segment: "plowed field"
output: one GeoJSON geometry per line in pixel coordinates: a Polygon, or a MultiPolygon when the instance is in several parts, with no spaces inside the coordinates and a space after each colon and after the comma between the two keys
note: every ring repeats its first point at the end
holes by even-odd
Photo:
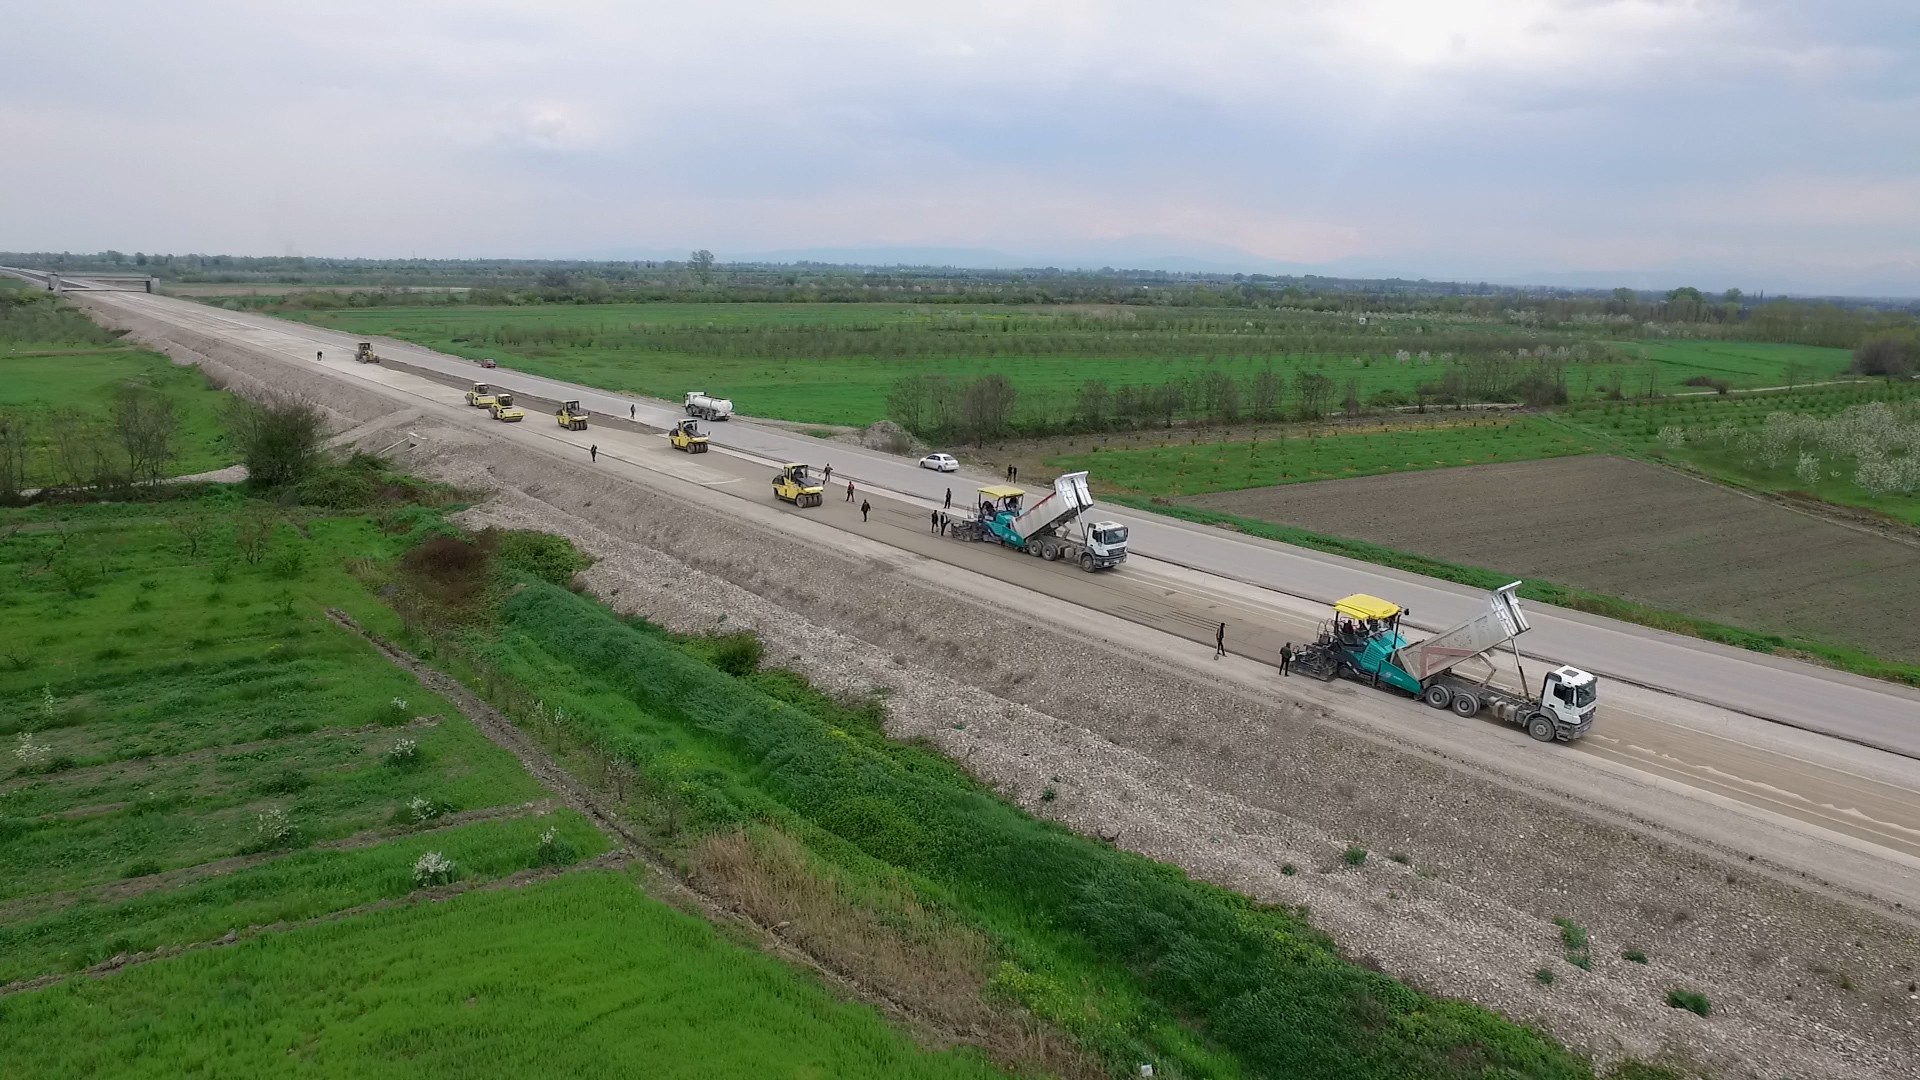
{"type": "Polygon", "coordinates": [[[1840,526],[1644,463],[1603,456],[1581,457],[1466,467],[1207,494],[1180,502],[1371,542],[1444,560],[1556,582],[1743,627],[1852,646],[1891,658],[1920,661],[1920,547],[1840,526]]]}

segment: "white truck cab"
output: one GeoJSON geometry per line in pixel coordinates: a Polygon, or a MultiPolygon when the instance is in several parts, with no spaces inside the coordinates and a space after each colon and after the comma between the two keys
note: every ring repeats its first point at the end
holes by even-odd
{"type": "Polygon", "coordinates": [[[1553,715],[1556,725],[1562,725],[1582,733],[1591,722],[1597,707],[1597,680],[1594,675],[1569,666],[1562,666],[1547,673],[1544,679],[1540,704],[1553,715]]]}

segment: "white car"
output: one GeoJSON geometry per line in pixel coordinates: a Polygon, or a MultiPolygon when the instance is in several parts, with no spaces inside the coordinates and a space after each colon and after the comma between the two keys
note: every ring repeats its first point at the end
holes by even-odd
{"type": "Polygon", "coordinates": [[[922,458],[919,462],[920,467],[942,472],[957,472],[959,466],[957,461],[953,456],[942,453],[934,453],[922,458]]]}

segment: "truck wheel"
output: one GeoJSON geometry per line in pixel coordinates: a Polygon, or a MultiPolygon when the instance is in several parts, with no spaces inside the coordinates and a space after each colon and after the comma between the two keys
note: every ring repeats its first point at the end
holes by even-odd
{"type": "Polygon", "coordinates": [[[1094,559],[1091,553],[1083,553],[1080,558],[1080,566],[1083,571],[1091,573],[1095,571],[1094,559]]]}
{"type": "Polygon", "coordinates": [[[1423,693],[1423,700],[1430,706],[1437,709],[1445,709],[1452,703],[1453,695],[1449,687],[1441,684],[1435,684],[1427,687],[1423,693]]]}
{"type": "Polygon", "coordinates": [[[1470,693],[1459,693],[1454,696],[1451,705],[1454,712],[1458,715],[1468,718],[1472,717],[1479,712],[1481,704],[1478,698],[1470,693]]]}
{"type": "Polygon", "coordinates": [[[1546,742],[1555,741],[1556,734],[1555,725],[1552,719],[1543,713],[1536,713],[1527,721],[1527,733],[1537,741],[1546,742]]]}

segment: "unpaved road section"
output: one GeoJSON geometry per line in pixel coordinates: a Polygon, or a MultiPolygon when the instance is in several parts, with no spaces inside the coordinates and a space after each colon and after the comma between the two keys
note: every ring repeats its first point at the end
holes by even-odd
{"type": "MultiPolygon", "coordinates": [[[[1661,689],[1708,704],[1920,758],[1920,691],[1573,612],[1536,606],[1526,646],[1535,658],[1570,663],[1612,678],[1661,689]]],[[[1477,591],[1346,559],[1145,514],[1108,513],[1133,528],[1134,550],[1159,560],[1290,596],[1325,602],[1354,591],[1388,596],[1419,612],[1418,625],[1429,630],[1462,619],[1482,602],[1477,591]]],[[[260,315],[224,311],[165,296],[85,293],[84,303],[256,348],[282,359],[308,363],[317,349],[327,358],[314,366],[347,378],[347,385],[382,378],[349,362],[355,336],[260,315]]],[[[739,421],[714,425],[716,444],[772,460],[831,461],[838,476],[923,498],[940,499],[946,486],[962,493],[980,477],[936,475],[880,453],[807,438],[782,429],[739,421]]],[[[381,341],[381,353],[446,379],[486,378],[523,393],[552,399],[579,398],[600,416],[635,417],[659,428],[682,414],[669,402],[620,396],[500,369],[482,374],[473,363],[400,342],[381,341]]]]}
{"type": "Polygon", "coordinates": [[[1822,519],[1649,464],[1604,455],[1506,463],[1206,494],[1180,502],[1376,543],[1457,563],[1495,568],[1738,625],[1838,643],[1909,662],[1920,660],[1920,547],[1822,519]]]}

